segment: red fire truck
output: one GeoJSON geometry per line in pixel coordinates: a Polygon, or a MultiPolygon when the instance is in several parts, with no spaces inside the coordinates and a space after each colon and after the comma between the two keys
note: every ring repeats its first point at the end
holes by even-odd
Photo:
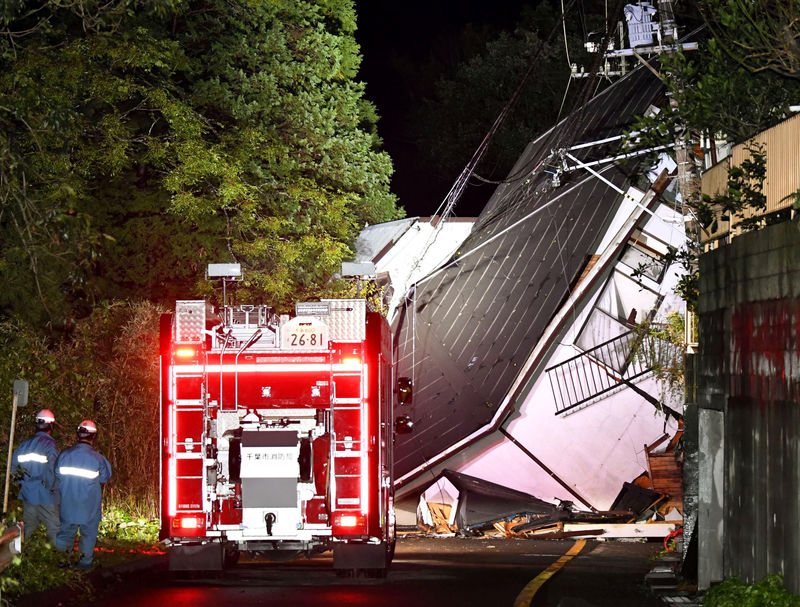
{"type": "MultiPolygon", "coordinates": [[[[219,570],[243,551],[277,559],[332,550],[335,570],[383,574],[391,560],[395,544],[392,464],[395,386],[391,332],[383,316],[367,309],[365,300],[323,300],[296,304],[295,316],[277,315],[266,305],[225,306],[218,314],[204,301],[177,301],[174,313],[161,318],[161,538],[169,543],[171,570],[219,570]]],[[[411,396],[406,383],[400,391],[402,401],[411,396]]],[[[399,431],[407,431],[408,418],[400,418],[399,431]]]]}

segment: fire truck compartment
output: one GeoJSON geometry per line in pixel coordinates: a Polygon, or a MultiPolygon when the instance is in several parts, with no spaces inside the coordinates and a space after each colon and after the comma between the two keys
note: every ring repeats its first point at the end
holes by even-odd
{"type": "Polygon", "coordinates": [[[299,466],[299,443],[297,430],[242,431],[241,454],[241,469],[243,521],[245,535],[254,532],[261,535],[296,535],[301,520],[299,506],[298,486],[299,466]]]}

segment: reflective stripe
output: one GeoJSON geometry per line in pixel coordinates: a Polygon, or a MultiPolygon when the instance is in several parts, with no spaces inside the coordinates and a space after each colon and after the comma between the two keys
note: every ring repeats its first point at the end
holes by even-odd
{"type": "Polygon", "coordinates": [[[46,455],[35,453],[26,453],[18,456],[18,461],[21,463],[33,462],[42,463],[48,463],[48,459],[46,455]]]}
{"type": "Polygon", "coordinates": [[[65,466],[60,466],[58,470],[59,474],[64,475],[76,476],[89,479],[94,479],[99,477],[99,471],[75,467],[65,466]]]}

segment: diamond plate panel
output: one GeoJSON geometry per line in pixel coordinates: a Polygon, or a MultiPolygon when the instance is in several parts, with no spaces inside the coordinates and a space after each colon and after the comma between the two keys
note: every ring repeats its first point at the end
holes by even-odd
{"type": "Polygon", "coordinates": [[[318,317],[329,325],[330,339],[336,341],[364,341],[366,333],[366,299],[324,299],[320,301],[329,303],[330,314],[326,317],[318,317]]]}
{"type": "Polygon", "coordinates": [[[176,343],[202,343],[204,339],[206,302],[202,300],[180,300],[176,302],[175,322],[176,332],[175,339],[176,343]]]}

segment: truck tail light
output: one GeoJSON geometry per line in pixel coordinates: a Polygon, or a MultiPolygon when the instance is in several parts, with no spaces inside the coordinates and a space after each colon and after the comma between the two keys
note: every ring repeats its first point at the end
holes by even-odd
{"type": "Polygon", "coordinates": [[[333,534],[338,534],[345,535],[362,534],[366,532],[366,518],[363,514],[355,512],[341,512],[335,514],[333,518],[333,534]]]}
{"type": "Polygon", "coordinates": [[[204,528],[205,524],[205,518],[201,516],[193,515],[176,516],[173,520],[173,527],[177,529],[186,530],[193,529],[191,530],[204,528]]]}
{"type": "Polygon", "coordinates": [[[181,347],[176,349],[175,354],[177,358],[185,359],[194,357],[196,353],[195,349],[191,347],[181,347]]]}

